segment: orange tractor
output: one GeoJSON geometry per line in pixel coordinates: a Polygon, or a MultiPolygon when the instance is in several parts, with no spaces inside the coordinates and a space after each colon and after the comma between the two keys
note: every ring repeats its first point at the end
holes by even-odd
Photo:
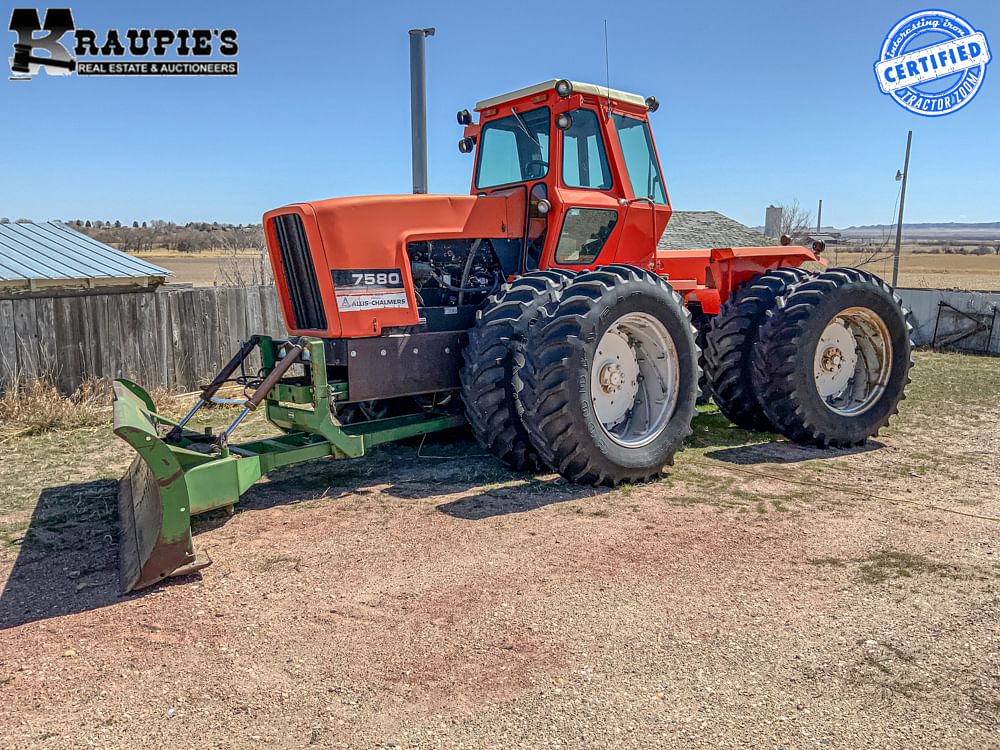
{"type": "Polygon", "coordinates": [[[176,423],[159,414],[142,388],[122,380],[116,384],[115,431],[139,452],[120,490],[122,584],[127,591],[206,564],[191,546],[190,515],[233,505],[260,476],[277,467],[321,457],[358,457],[374,445],[468,423],[480,443],[512,470],[555,470],[572,482],[609,485],[658,477],[690,432],[701,382],[725,416],[744,428],[776,431],[799,443],[851,447],[876,434],[896,410],[909,376],[911,345],[907,314],[890,287],[873,275],[854,269],[829,269],[814,250],[793,246],[656,250],[672,212],[649,122],[656,99],[566,80],[553,80],[477,103],[478,123],[467,109],[457,115],[465,130],[458,147],[475,158],[471,194],[350,197],[289,205],[264,214],[264,228],[289,339],[252,338],[204,390],[188,416],[176,423]],[[248,395],[241,414],[218,436],[187,430],[187,423],[228,381],[242,384],[248,395]],[[230,441],[242,418],[259,407],[279,431],[277,437],[239,444],[230,441]],[[245,364],[252,350],[259,349],[263,369],[247,375],[245,364]]]}

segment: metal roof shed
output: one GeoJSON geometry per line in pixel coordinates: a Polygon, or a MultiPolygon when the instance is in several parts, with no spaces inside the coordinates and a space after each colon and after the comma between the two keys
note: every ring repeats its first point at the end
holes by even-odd
{"type": "Polygon", "coordinates": [[[52,290],[59,288],[86,289],[100,288],[105,291],[110,291],[109,287],[117,287],[126,292],[131,287],[152,287],[163,283],[171,271],[135,258],[72,229],[60,222],[0,224],[0,294],[52,290]]]}

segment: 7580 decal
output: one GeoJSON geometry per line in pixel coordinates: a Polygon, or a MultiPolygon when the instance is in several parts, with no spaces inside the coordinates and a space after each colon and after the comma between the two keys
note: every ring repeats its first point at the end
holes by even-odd
{"type": "Polygon", "coordinates": [[[399,269],[336,269],[332,271],[332,276],[335,287],[340,288],[368,288],[372,287],[389,288],[403,288],[402,274],[399,269]]]}
{"type": "Polygon", "coordinates": [[[408,307],[407,297],[404,288],[401,270],[397,268],[389,269],[336,269],[331,271],[335,289],[338,308],[341,312],[355,312],[408,307]]]}

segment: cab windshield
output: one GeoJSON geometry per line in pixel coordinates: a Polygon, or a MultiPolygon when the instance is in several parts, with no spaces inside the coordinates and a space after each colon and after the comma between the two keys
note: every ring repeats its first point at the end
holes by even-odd
{"type": "Polygon", "coordinates": [[[550,115],[548,107],[522,112],[515,111],[511,116],[488,122],[481,130],[476,185],[479,189],[544,178],[548,172],[549,152],[549,125],[550,115]]]}

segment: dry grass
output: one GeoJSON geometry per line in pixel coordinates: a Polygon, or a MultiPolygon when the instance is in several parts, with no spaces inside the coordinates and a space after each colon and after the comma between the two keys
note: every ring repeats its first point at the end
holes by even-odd
{"type": "Polygon", "coordinates": [[[52,382],[43,378],[32,378],[17,381],[0,394],[0,442],[15,437],[31,436],[51,431],[72,429],[106,423],[110,420],[111,389],[108,380],[91,379],[83,383],[71,396],[63,396],[52,382]]]}
{"type": "MultiPolygon", "coordinates": [[[[110,424],[112,416],[112,395],[111,380],[90,378],[68,396],[62,394],[51,379],[43,377],[18,379],[0,395],[0,444],[16,437],[28,437],[50,432],[64,431],[110,424]]],[[[160,413],[170,417],[178,417],[190,404],[189,394],[177,394],[161,389],[154,389],[150,394],[160,413]]]]}

